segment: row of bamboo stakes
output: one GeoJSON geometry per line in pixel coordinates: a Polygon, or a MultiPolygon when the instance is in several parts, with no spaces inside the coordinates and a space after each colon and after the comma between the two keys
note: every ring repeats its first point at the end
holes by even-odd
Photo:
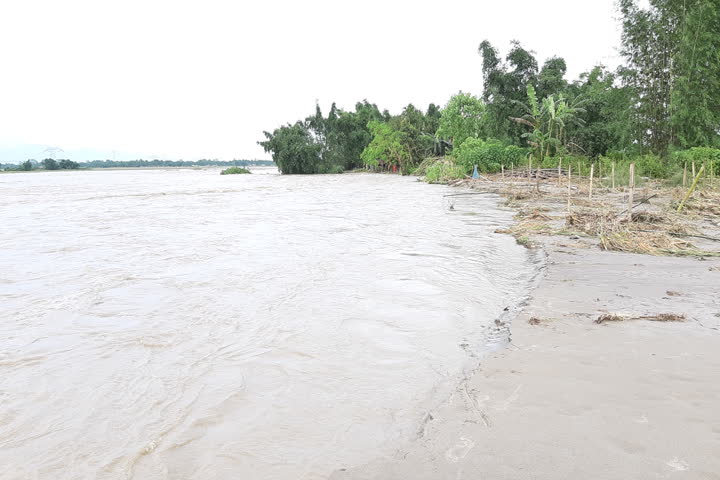
{"type": "MultiPolygon", "coordinates": [[[[705,170],[705,162],[702,163],[700,169],[696,174],[696,164],[693,160],[691,163],[692,185],[678,206],[677,213],[681,212],[686,202],[692,194],[705,170]]],[[[634,162],[629,165],[629,181],[628,210],[628,221],[632,221],[632,212],[634,199],[635,181],[635,164],[634,162]]],[[[568,214],[571,210],[572,184],[571,186],[572,171],[572,167],[569,163],[567,173],[567,204],[568,214]]],[[[594,172],[595,164],[591,163],[589,180],[590,179],[588,199],[592,200],[593,190],[594,172]]],[[[615,178],[615,162],[611,163],[611,186],[614,190],[616,185],[615,178]]],[[[683,188],[686,188],[687,184],[688,165],[685,161],[683,173],[683,188]]],[[[562,159],[559,160],[558,167],[558,185],[562,186],[562,159]]],[[[530,156],[528,166],[528,181],[531,181],[532,167],[532,158],[530,156]]],[[[501,165],[501,177],[504,182],[505,176],[505,170],[504,165],[501,165]]],[[[714,162],[711,161],[710,166],[711,177],[714,177],[714,162]]],[[[511,163],[511,176],[514,172],[514,163],[511,163]]],[[[601,164],[599,164],[599,177],[602,178],[601,169],[601,164]]],[[[578,161],[578,173],[581,169],[578,161]]]]}

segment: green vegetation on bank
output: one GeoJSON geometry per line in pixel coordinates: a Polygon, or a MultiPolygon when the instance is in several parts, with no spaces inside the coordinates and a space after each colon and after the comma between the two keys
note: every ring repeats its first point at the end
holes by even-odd
{"type": "Polygon", "coordinates": [[[252,173],[248,169],[241,167],[231,167],[220,171],[221,175],[243,174],[248,174],[252,173]]]}
{"type": "Polygon", "coordinates": [[[619,173],[630,162],[636,163],[636,175],[676,180],[688,165],[704,163],[711,176],[720,173],[720,6],[717,0],[650,0],[648,8],[642,8],[636,0],[619,0],[618,12],[622,26],[622,55],[625,63],[613,71],[599,65],[570,82],[565,78],[567,67],[564,59],[554,56],[539,64],[534,54],[515,41],[504,56],[486,40],[478,48],[482,66],[482,93],[478,96],[461,92],[452,96],[442,110],[432,103],[424,111],[410,104],[395,116],[366,101],[357,104],[354,111],[344,111],[333,104],[327,117],[317,107],[314,115],[265,133],[266,140],[259,142],[272,156],[282,173],[334,173],[362,167],[374,171],[396,171],[403,174],[423,173],[429,181],[442,181],[469,175],[476,164],[480,172],[492,172],[528,165],[551,168],[560,164],[572,166],[573,172],[587,176],[593,163],[600,172],[615,165],[619,173]]]}

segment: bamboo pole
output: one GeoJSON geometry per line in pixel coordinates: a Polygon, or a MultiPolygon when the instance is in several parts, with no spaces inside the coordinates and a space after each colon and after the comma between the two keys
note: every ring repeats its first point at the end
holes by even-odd
{"type": "Polygon", "coordinates": [[[572,166],[568,164],[568,187],[567,200],[567,204],[568,216],[571,212],[571,170],[572,166]]]}
{"type": "Polygon", "coordinates": [[[558,185],[561,186],[562,184],[561,175],[562,157],[561,157],[559,161],[558,168],[558,185]]]}
{"type": "Polygon", "coordinates": [[[531,177],[532,161],[532,155],[529,156],[528,171],[528,183],[532,182],[531,181],[531,177]]]}
{"type": "Polygon", "coordinates": [[[592,198],[593,183],[594,171],[594,163],[591,164],[590,177],[589,196],[589,200],[593,199],[592,198]]]}
{"type": "Polygon", "coordinates": [[[611,170],[612,170],[611,177],[612,177],[611,182],[612,180],[612,188],[614,191],[615,187],[615,163],[613,160],[611,170]]]}
{"type": "Polygon", "coordinates": [[[580,177],[582,176],[580,160],[578,158],[578,170],[576,174],[576,176],[580,177]]]}
{"type": "Polygon", "coordinates": [[[514,176],[514,162],[511,162],[511,177],[514,176]]]}
{"type": "Polygon", "coordinates": [[[700,178],[704,171],[705,166],[702,165],[696,177],[694,177],[693,183],[685,196],[678,206],[677,213],[681,212],[686,202],[692,194],[696,187],[700,178]]]}
{"type": "Polygon", "coordinates": [[[631,162],[629,169],[629,188],[630,186],[628,209],[628,222],[632,222],[632,210],[634,193],[635,183],[635,164],[631,162]]]}
{"type": "Polygon", "coordinates": [[[685,161],[684,165],[683,178],[682,182],[683,188],[685,188],[687,183],[687,161],[685,161]]]}
{"type": "Polygon", "coordinates": [[[696,174],[695,162],[693,159],[692,164],[692,178],[695,178],[696,174]]]}
{"type": "Polygon", "coordinates": [[[503,182],[505,178],[504,177],[504,165],[505,164],[501,165],[501,176],[503,182]]]}
{"type": "Polygon", "coordinates": [[[709,159],[710,171],[709,177],[711,180],[711,182],[714,181],[714,161],[712,158],[710,161],[709,159]]]}

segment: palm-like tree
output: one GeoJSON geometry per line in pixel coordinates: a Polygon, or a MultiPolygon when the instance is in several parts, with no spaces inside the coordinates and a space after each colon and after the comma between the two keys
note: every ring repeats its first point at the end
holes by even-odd
{"type": "Polygon", "coordinates": [[[526,132],[523,136],[537,152],[538,159],[541,163],[543,158],[550,155],[553,146],[557,152],[565,143],[565,131],[568,124],[574,123],[582,125],[582,120],[577,115],[585,111],[582,107],[583,100],[577,97],[570,102],[563,94],[551,95],[538,102],[535,90],[532,85],[528,85],[527,90],[528,104],[519,103],[526,112],[522,117],[510,117],[513,121],[531,127],[533,132],[526,132]]]}

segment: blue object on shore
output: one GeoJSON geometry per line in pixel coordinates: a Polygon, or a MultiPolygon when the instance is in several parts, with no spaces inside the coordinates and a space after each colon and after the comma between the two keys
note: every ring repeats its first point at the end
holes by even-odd
{"type": "Polygon", "coordinates": [[[474,165],[474,168],[472,176],[473,179],[478,179],[479,177],[479,175],[477,169],[477,165],[474,165]]]}

